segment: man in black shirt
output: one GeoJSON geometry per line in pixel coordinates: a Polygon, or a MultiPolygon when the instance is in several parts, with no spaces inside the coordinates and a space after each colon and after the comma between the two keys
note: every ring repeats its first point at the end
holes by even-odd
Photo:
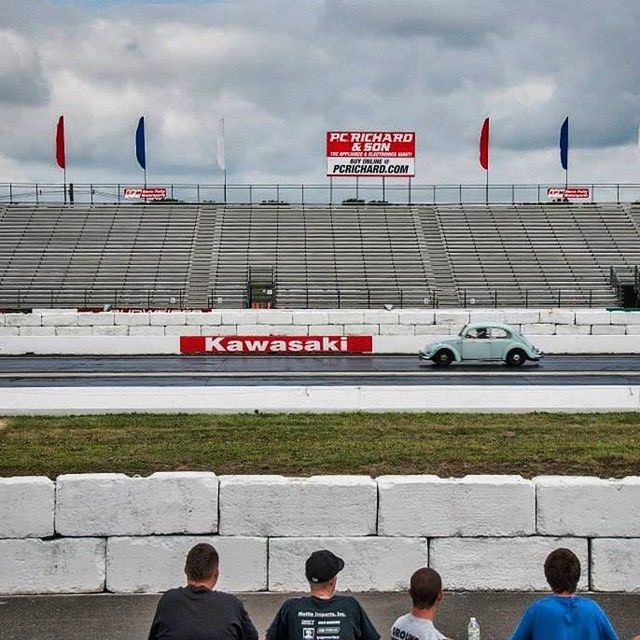
{"type": "Polygon", "coordinates": [[[219,576],[219,561],[218,554],[212,545],[201,543],[196,545],[189,551],[185,566],[188,586],[169,590],[160,598],[149,635],[149,640],[258,640],[258,634],[243,605],[235,596],[213,590],[219,576]]]}
{"type": "Polygon", "coordinates": [[[305,597],[290,599],[284,603],[267,631],[266,640],[380,640],[380,635],[355,597],[335,595],[337,575],[344,567],[344,561],[328,550],[314,551],[306,561],[305,572],[310,585],[310,595],[305,597]]]}

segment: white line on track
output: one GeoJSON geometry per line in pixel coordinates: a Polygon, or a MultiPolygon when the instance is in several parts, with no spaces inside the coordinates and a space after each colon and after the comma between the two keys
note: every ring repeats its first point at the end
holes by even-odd
{"type": "Polygon", "coordinates": [[[381,377],[475,377],[619,377],[640,377],[640,371],[530,371],[525,369],[517,371],[464,371],[453,370],[443,371],[439,370],[421,371],[367,371],[363,372],[351,371],[336,371],[320,372],[316,371],[288,372],[261,371],[245,372],[196,371],[192,372],[179,371],[165,372],[135,372],[131,371],[119,372],[0,372],[0,379],[56,379],[79,378],[266,378],[297,378],[342,377],[368,378],[381,377]]]}

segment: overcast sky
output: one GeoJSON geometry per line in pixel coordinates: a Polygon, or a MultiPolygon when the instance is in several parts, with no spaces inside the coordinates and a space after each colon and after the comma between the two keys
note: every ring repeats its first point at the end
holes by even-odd
{"type": "Polygon", "coordinates": [[[53,134],[57,116],[66,115],[68,176],[77,182],[136,181],[140,176],[132,149],[138,116],[147,116],[149,181],[216,182],[221,178],[215,164],[217,119],[225,117],[229,182],[325,182],[324,142],[326,130],[415,130],[417,134],[417,183],[476,183],[485,180],[477,159],[478,134],[485,115],[491,115],[492,182],[550,182],[563,180],[557,149],[559,127],[567,114],[571,121],[570,179],[574,182],[640,182],[640,160],[637,135],[640,115],[640,66],[637,54],[640,25],[639,0],[239,0],[158,2],[0,0],[0,182],[57,180],[61,174],[54,165],[53,134]]]}

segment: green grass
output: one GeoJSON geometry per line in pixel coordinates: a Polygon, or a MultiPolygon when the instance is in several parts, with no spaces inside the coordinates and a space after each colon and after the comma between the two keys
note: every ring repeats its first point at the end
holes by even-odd
{"type": "Polygon", "coordinates": [[[470,473],[515,473],[530,477],[540,473],[597,475],[607,477],[639,474],[640,468],[640,413],[603,414],[406,414],[249,414],[224,416],[210,415],[127,415],[58,417],[20,417],[0,419],[0,476],[43,474],[51,477],[68,472],[118,472],[145,474],[160,470],[212,470],[219,474],[238,473],[274,473],[302,475],[343,473],[384,474],[432,473],[444,476],[458,476],[470,473]]]}

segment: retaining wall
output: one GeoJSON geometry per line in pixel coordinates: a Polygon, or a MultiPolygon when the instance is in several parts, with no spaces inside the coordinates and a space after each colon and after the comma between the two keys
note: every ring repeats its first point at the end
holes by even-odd
{"type": "Polygon", "coordinates": [[[484,320],[505,321],[522,331],[547,353],[640,353],[640,312],[608,311],[604,309],[560,309],[477,309],[407,310],[220,310],[216,311],[80,312],[75,310],[43,309],[27,313],[0,313],[0,354],[36,353],[87,354],[170,354],[179,352],[179,335],[332,335],[374,335],[374,353],[414,353],[427,342],[459,332],[465,323],[484,320]]]}
{"type": "Polygon", "coordinates": [[[232,591],[289,591],[305,589],[303,562],[313,549],[328,548],[344,558],[347,565],[340,576],[341,589],[359,591],[389,591],[405,589],[411,573],[420,566],[432,566],[442,573],[446,590],[538,590],[546,588],[542,567],[545,556],[556,546],[573,548],[582,563],[581,590],[640,592],[640,476],[611,481],[586,477],[542,476],[529,481],[517,476],[469,476],[444,480],[435,476],[321,476],[302,479],[277,476],[218,476],[209,472],[157,473],[145,478],[113,474],[62,475],[54,482],[45,477],[0,478],[0,594],[36,593],[157,592],[184,583],[183,566],[187,550],[198,541],[211,541],[221,555],[221,588],[232,591]]]}

